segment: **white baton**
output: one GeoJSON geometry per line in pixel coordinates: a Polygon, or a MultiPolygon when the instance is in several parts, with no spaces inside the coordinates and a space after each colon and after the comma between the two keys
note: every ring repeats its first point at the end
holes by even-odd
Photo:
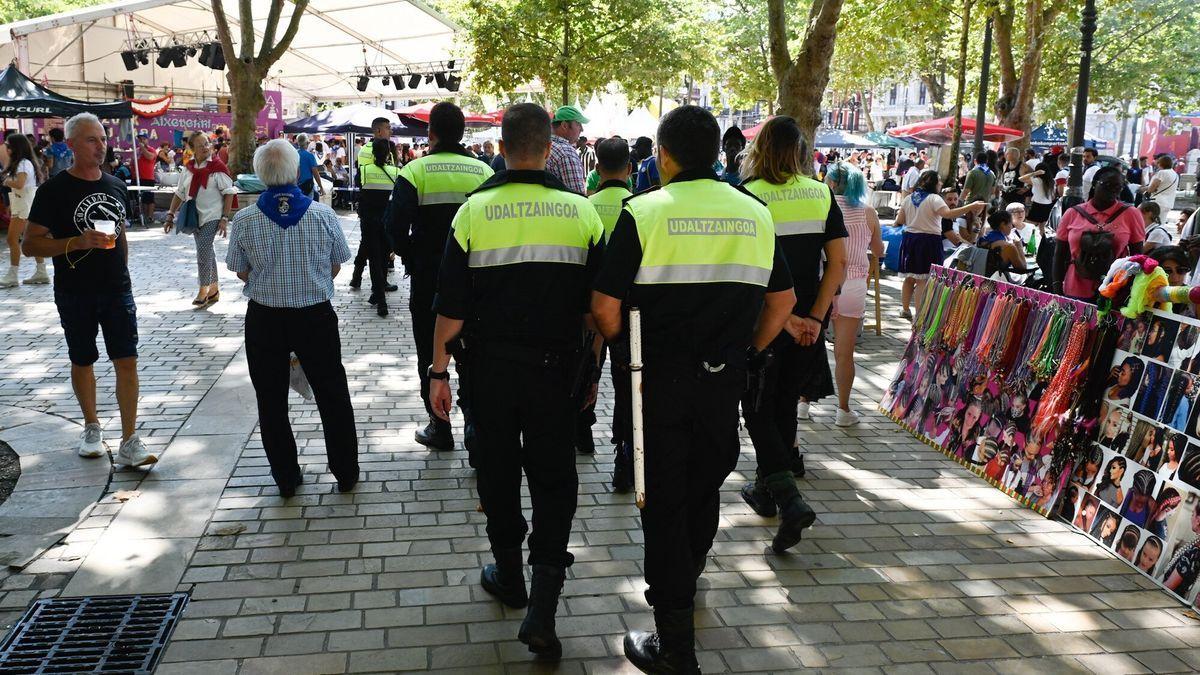
{"type": "Polygon", "coordinates": [[[640,311],[632,307],[629,313],[630,361],[632,400],[632,419],[635,501],[639,509],[644,508],[646,499],[644,452],[643,408],[642,391],[642,355],[640,311]]]}

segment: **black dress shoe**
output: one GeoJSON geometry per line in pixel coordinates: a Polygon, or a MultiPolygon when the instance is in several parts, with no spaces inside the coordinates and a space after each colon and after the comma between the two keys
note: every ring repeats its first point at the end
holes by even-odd
{"type": "Polygon", "coordinates": [[[337,481],[337,489],[339,493],[344,493],[352,491],[355,488],[359,481],[359,476],[354,477],[349,479],[337,481]]]}
{"type": "Polygon", "coordinates": [[[398,286],[394,284],[388,284],[386,288],[387,293],[388,292],[395,292],[398,290],[398,286]]]}
{"type": "Polygon", "coordinates": [[[303,475],[299,474],[293,483],[278,484],[278,488],[280,495],[283,499],[289,499],[295,496],[298,486],[303,483],[303,475]]]}
{"type": "Polygon", "coordinates": [[[379,317],[387,317],[389,313],[388,308],[386,304],[381,302],[376,305],[376,312],[379,317]]]}

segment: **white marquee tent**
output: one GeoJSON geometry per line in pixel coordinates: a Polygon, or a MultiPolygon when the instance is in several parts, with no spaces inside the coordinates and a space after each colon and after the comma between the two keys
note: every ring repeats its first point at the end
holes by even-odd
{"type": "MultiPolygon", "coordinates": [[[[421,0],[310,0],[295,38],[285,56],[272,68],[266,87],[282,89],[289,99],[326,100],[368,99],[437,96],[433,83],[398,92],[393,85],[384,86],[376,76],[365,93],[356,90],[354,72],[365,65],[377,70],[389,65],[453,60],[455,24],[421,0]]],[[[128,72],[119,56],[129,38],[145,38],[208,30],[215,39],[216,25],[209,0],[138,0],[106,4],[0,26],[0,64],[14,60],[34,80],[111,86],[129,78],[140,88],[202,90],[217,93],[229,90],[223,73],[200,65],[194,56],[184,68],[158,68],[151,54],[150,63],[128,72]]],[[[262,38],[272,0],[251,0],[255,41],[262,38]]],[[[238,0],[223,1],[236,47],[241,26],[238,0]]],[[[291,0],[285,2],[277,34],[282,34],[295,5],[291,0]]],[[[111,87],[105,96],[98,97],[112,99],[111,87]]]]}

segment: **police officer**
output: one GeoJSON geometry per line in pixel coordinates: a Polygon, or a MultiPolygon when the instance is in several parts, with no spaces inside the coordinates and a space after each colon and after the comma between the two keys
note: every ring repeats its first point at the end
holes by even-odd
{"type": "Polygon", "coordinates": [[[801,497],[793,477],[791,452],[797,436],[797,406],[802,396],[809,401],[834,393],[823,330],[833,300],[845,276],[847,261],[845,242],[848,235],[841,213],[827,186],[805,175],[808,154],[799,128],[791,117],[778,116],[768,121],[755,139],[741,168],[747,179],[743,186],[766,203],[772,215],[779,244],[790,269],[797,301],[788,320],[771,344],[772,360],[761,377],[742,400],[743,415],[755,449],[758,466],[757,482],[744,486],[740,494],[760,516],[773,517],[778,510],[781,522],[771,546],[778,554],[800,542],[802,530],[812,525],[817,514],[801,497]],[[827,262],[822,276],[821,255],[827,262]]]}
{"type": "Polygon", "coordinates": [[[555,614],[566,571],[574,559],[567,549],[578,489],[573,446],[573,428],[578,408],[571,394],[581,358],[596,360],[596,354],[581,349],[588,306],[588,292],[603,249],[603,226],[589,203],[544,170],[550,146],[550,118],[539,105],[521,104],[508,108],[503,120],[500,149],[508,167],[472,192],[454,219],[440,270],[435,308],[437,313],[430,395],[435,415],[447,421],[450,408],[447,342],[456,342],[455,362],[465,360],[469,367],[468,396],[473,408],[477,450],[478,488],[495,563],[482,568],[481,586],[511,608],[529,607],[517,637],[538,655],[558,659],[562,649],[555,632],[555,614]],[[529,542],[532,582],[527,595],[522,566],[522,543],[528,529],[521,505],[521,469],[527,478],[532,501],[533,529],[529,542]]]}
{"type": "MultiPolygon", "coordinates": [[[[611,235],[623,207],[624,200],[632,195],[629,188],[630,162],[630,150],[626,141],[620,138],[610,138],[597,142],[595,150],[597,161],[596,170],[601,180],[596,191],[588,197],[598,214],[605,229],[606,242],[611,235]]],[[[615,404],[613,413],[612,436],[616,445],[616,456],[614,460],[613,489],[617,492],[627,492],[633,487],[633,469],[630,384],[627,357],[610,360],[610,368],[614,389],[615,404]]],[[[591,427],[595,420],[594,407],[581,415],[577,448],[583,452],[593,451],[591,427]]]]}
{"type": "MultiPolygon", "coordinates": [[[[433,339],[435,316],[433,305],[438,273],[451,222],[468,195],[494,174],[489,167],[472,156],[461,144],[466,122],[462,110],[450,102],[440,102],[431,109],[429,123],[430,152],[408,163],[401,170],[393,191],[389,219],[389,229],[393,244],[411,278],[410,308],[422,397],[429,415],[429,423],[415,434],[415,441],[435,450],[453,450],[454,442],[449,423],[435,416],[430,404],[427,372],[434,353],[433,339]]],[[[466,446],[469,452],[473,445],[470,406],[460,400],[466,426],[466,446]]]]}
{"type": "Polygon", "coordinates": [[[642,515],[645,545],[646,600],[654,609],[656,633],[633,631],[625,636],[625,655],[644,672],[698,672],[694,646],[693,606],[696,583],[718,528],[719,489],[739,458],[738,402],[746,387],[748,366],[758,367],[762,352],[780,331],[794,303],[790,274],[776,246],[773,222],[767,206],[749,194],[718,179],[712,168],[718,153],[720,130],[715,118],[703,108],[682,105],[663,117],[658,128],[658,170],[664,186],[627,198],[606,251],[606,261],[595,283],[591,310],[599,328],[609,341],[626,340],[622,308],[637,307],[642,314],[643,378],[646,502],[642,515]]]}
{"type": "Polygon", "coordinates": [[[371,294],[369,302],[374,305],[379,316],[386,317],[388,313],[386,293],[387,289],[387,269],[389,248],[384,225],[384,216],[400,170],[392,162],[390,140],[376,139],[371,143],[372,161],[362,166],[363,188],[358,204],[358,210],[362,237],[361,244],[370,265],[371,294]]]}
{"type": "MultiPolygon", "coordinates": [[[[356,158],[356,166],[355,183],[360,189],[364,189],[365,173],[366,167],[374,163],[373,141],[383,140],[388,142],[390,163],[396,166],[400,165],[399,156],[391,139],[391,121],[385,117],[377,117],[371,122],[372,139],[359,148],[356,158]]],[[[357,290],[361,287],[362,275],[368,264],[369,250],[366,240],[362,240],[355,258],[351,279],[349,283],[350,287],[357,290]]],[[[392,284],[388,284],[387,291],[392,293],[399,288],[392,284]]]]}

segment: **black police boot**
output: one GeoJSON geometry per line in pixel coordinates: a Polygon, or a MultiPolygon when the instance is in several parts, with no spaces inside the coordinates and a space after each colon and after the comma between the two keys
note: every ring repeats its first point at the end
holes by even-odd
{"type": "Polygon", "coordinates": [[[616,447],[616,455],[614,460],[613,487],[614,492],[621,493],[628,493],[633,487],[633,458],[632,445],[627,442],[619,442],[616,447]]]}
{"type": "Polygon", "coordinates": [[[581,421],[577,429],[575,443],[576,449],[579,454],[587,455],[591,455],[595,453],[595,448],[591,425],[584,425],[581,421]]]}
{"type": "Polygon", "coordinates": [[[422,429],[415,432],[415,441],[431,449],[445,451],[454,449],[454,443],[450,423],[430,415],[428,424],[422,429]]]}
{"type": "Polygon", "coordinates": [[[398,286],[396,284],[392,284],[388,283],[386,287],[386,291],[389,292],[395,292],[398,290],[398,286]]]}
{"type": "Polygon", "coordinates": [[[799,453],[794,449],[792,451],[797,453],[792,458],[790,462],[790,469],[795,478],[800,479],[805,478],[806,472],[804,462],[804,455],[799,453]]]}
{"type": "Polygon", "coordinates": [[[354,267],[351,279],[349,284],[351,288],[357,290],[361,288],[362,278],[365,266],[356,264],[354,267]]]}
{"type": "Polygon", "coordinates": [[[493,551],[496,563],[483,566],[481,574],[481,584],[485,591],[495,596],[505,605],[515,608],[524,608],[529,602],[524,580],[522,550],[518,548],[493,551]]]}
{"type": "Polygon", "coordinates": [[[628,660],[642,672],[655,674],[700,673],[696,659],[694,641],[693,607],[679,610],[666,610],[654,609],[656,632],[631,631],[624,637],[624,652],[628,660]]]}
{"type": "Polygon", "coordinates": [[[743,500],[760,516],[766,518],[771,518],[777,516],[777,506],[775,500],[766,486],[756,481],[744,485],[740,491],[743,500]]]}
{"type": "Polygon", "coordinates": [[[782,553],[800,542],[803,530],[815,523],[816,513],[801,497],[790,471],[781,471],[765,477],[764,481],[777,503],[782,505],[780,513],[781,519],[780,527],[772,543],[772,549],[777,553],[782,553]]]}
{"type": "Polygon", "coordinates": [[[529,607],[525,618],[520,627],[518,634],[519,641],[528,646],[529,651],[541,657],[557,660],[561,657],[562,651],[561,644],[555,632],[555,617],[559,598],[565,578],[565,569],[547,565],[533,565],[529,596],[529,607]]]}

